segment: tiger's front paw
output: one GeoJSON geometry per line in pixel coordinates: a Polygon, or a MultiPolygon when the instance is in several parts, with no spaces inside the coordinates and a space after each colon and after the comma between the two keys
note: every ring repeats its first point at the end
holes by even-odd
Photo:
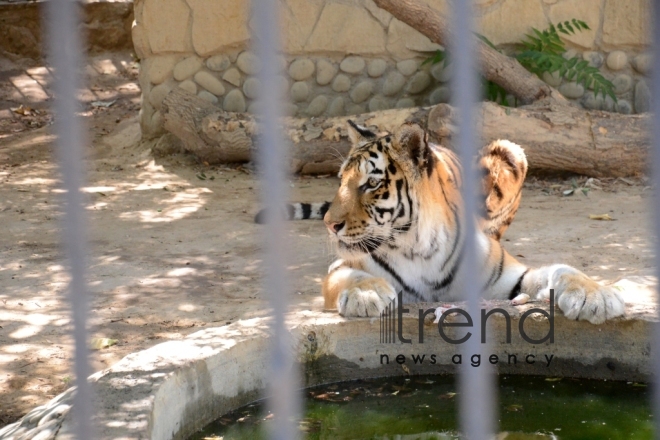
{"type": "Polygon", "coordinates": [[[564,274],[560,283],[555,289],[555,295],[557,295],[557,303],[566,317],[570,319],[589,321],[593,324],[600,324],[609,319],[624,315],[625,311],[625,303],[619,294],[614,288],[600,285],[583,274],[564,274]]]}
{"type": "Polygon", "coordinates": [[[396,292],[389,282],[382,278],[370,277],[358,282],[351,287],[341,292],[337,302],[337,307],[340,315],[348,317],[353,317],[378,316],[389,305],[396,299],[396,292]]]}

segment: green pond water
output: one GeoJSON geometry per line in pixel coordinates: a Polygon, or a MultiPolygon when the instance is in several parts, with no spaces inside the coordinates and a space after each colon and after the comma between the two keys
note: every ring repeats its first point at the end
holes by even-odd
{"type": "MultiPolygon", "coordinates": [[[[453,376],[412,376],[347,382],[305,390],[304,414],[300,427],[304,439],[380,439],[421,440],[458,438],[456,382],[453,376]]],[[[650,401],[650,389],[642,384],[620,382],[580,380],[522,376],[500,376],[498,409],[500,434],[497,438],[511,440],[534,439],[652,439],[653,435],[650,401]]],[[[277,414],[268,414],[264,402],[256,402],[222,417],[191,438],[191,440],[230,439],[264,439],[269,425],[277,414]]]]}

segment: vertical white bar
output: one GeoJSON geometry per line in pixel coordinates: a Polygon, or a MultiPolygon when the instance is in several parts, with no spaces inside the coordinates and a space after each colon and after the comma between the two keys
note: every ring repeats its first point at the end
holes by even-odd
{"type": "Polygon", "coordinates": [[[264,261],[266,270],[265,289],[268,294],[273,313],[273,340],[271,358],[269,409],[275,414],[270,438],[280,440],[292,440],[298,438],[297,422],[299,410],[298,384],[290,336],[285,326],[285,316],[288,306],[289,285],[286,265],[288,244],[286,228],[280,214],[287,199],[286,171],[288,166],[288,154],[280,124],[285,93],[281,90],[277,76],[280,64],[277,56],[280,39],[278,29],[279,21],[277,0],[252,0],[252,9],[255,33],[253,43],[262,67],[259,76],[261,83],[258,105],[261,128],[258,144],[257,165],[260,171],[262,182],[261,186],[262,202],[269,216],[264,227],[266,250],[264,261]]]}
{"type": "MultiPolygon", "coordinates": [[[[658,94],[660,90],[660,21],[660,0],[651,3],[652,11],[650,24],[653,30],[652,50],[653,54],[653,64],[651,90],[652,94],[652,141],[651,145],[652,165],[652,177],[654,189],[653,208],[653,221],[655,237],[655,255],[656,277],[660,279],[660,176],[660,100],[658,94]]],[[[656,322],[653,326],[652,345],[652,364],[654,368],[652,399],[655,429],[654,437],[660,440],[660,324],[656,322]]],[[[660,296],[655,300],[660,301],[660,296]]]]}
{"type": "Polygon", "coordinates": [[[69,300],[72,312],[75,353],[75,363],[74,368],[77,389],[72,412],[75,424],[75,436],[81,440],[88,440],[93,438],[91,427],[92,405],[91,390],[87,380],[90,373],[88,354],[86,321],[88,310],[88,293],[85,279],[87,250],[86,245],[86,223],[83,197],[81,190],[84,180],[83,153],[86,137],[79,118],[76,114],[80,110],[77,95],[80,85],[81,60],[82,48],[78,33],[80,21],[79,16],[80,4],[74,0],[52,0],[47,2],[46,17],[48,37],[49,60],[54,69],[56,151],[60,165],[63,187],[66,191],[64,196],[65,210],[63,225],[63,240],[70,272],[69,300]]]}
{"type": "Polygon", "coordinates": [[[463,359],[458,378],[459,400],[459,415],[460,429],[464,436],[471,440],[484,440],[492,438],[495,429],[493,373],[492,368],[487,361],[486,346],[480,343],[480,312],[479,308],[481,296],[480,273],[475,236],[476,193],[478,177],[472,165],[477,143],[480,138],[476,134],[476,106],[479,95],[479,82],[475,40],[473,29],[471,0],[453,0],[454,23],[450,50],[454,64],[453,81],[453,103],[458,109],[459,116],[457,146],[464,174],[462,191],[464,206],[465,237],[462,260],[458,278],[460,284],[464,286],[468,312],[473,319],[472,336],[461,346],[463,359]],[[481,355],[481,366],[472,368],[470,360],[475,353],[481,355]]]}

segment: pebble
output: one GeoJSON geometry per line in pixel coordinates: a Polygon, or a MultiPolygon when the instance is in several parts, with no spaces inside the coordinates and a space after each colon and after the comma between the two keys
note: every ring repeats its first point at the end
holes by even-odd
{"type": "Polygon", "coordinates": [[[396,64],[397,70],[406,76],[409,76],[416,72],[418,67],[418,61],[414,59],[407,60],[401,61],[396,64]]]}
{"type": "Polygon", "coordinates": [[[632,87],[633,81],[631,77],[626,74],[620,74],[615,77],[612,81],[614,88],[615,94],[622,94],[628,92],[632,87]]]}
{"type": "Polygon", "coordinates": [[[203,63],[199,57],[195,56],[191,56],[180,61],[176,64],[173,70],[173,74],[174,78],[178,81],[182,81],[192,76],[202,67],[203,63]]]}
{"type": "Polygon", "coordinates": [[[387,96],[391,96],[397,94],[403,87],[406,81],[406,79],[400,72],[396,71],[392,71],[386,75],[385,80],[383,84],[382,91],[383,95],[387,96]]]}
{"type": "Polygon", "coordinates": [[[372,94],[374,86],[372,82],[368,81],[362,81],[355,86],[351,91],[349,95],[353,102],[357,104],[361,103],[368,99],[371,94],[372,94]]]}
{"type": "Polygon", "coordinates": [[[629,101],[625,100],[618,100],[618,101],[615,106],[615,110],[619,113],[624,114],[632,114],[632,106],[629,101]]]}
{"type": "Polygon", "coordinates": [[[245,96],[250,99],[256,99],[258,96],[261,87],[261,83],[258,78],[250,77],[244,83],[242,88],[245,96]]]}
{"type": "Polygon", "coordinates": [[[202,90],[196,95],[199,97],[213,104],[217,104],[219,102],[218,97],[211,93],[206,90],[202,90]]]}
{"type": "Polygon", "coordinates": [[[585,91],[583,86],[574,82],[569,82],[561,85],[558,90],[563,95],[567,98],[571,99],[575,99],[579,98],[583,96],[585,91]]]}
{"type": "Polygon", "coordinates": [[[328,108],[328,115],[331,116],[340,116],[344,115],[344,112],[345,102],[343,97],[337,97],[333,99],[328,108]]]}
{"type": "Polygon", "coordinates": [[[406,92],[413,94],[419,93],[423,91],[430,85],[431,81],[429,74],[423,71],[419,71],[413,75],[410,79],[406,88],[406,92]]]}
{"type": "Polygon", "coordinates": [[[382,59],[376,59],[370,61],[367,68],[367,72],[370,77],[376,78],[382,76],[387,68],[387,62],[382,59]]]}
{"type": "Polygon", "coordinates": [[[160,84],[167,80],[171,74],[177,60],[172,56],[160,56],[151,58],[149,65],[148,73],[149,81],[153,84],[160,84]]]}
{"type": "Polygon", "coordinates": [[[234,86],[239,87],[240,87],[241,83],[242,76],[240,72],[237,68],[233,67],[226,71],[222,77],[223,80],[234,86]]]}
{"type": "Polygon", "coordinates": [[[211,73],[207,71],[203,70],[196,73],[194,77],[195,82],[213,94],[219,96],[223,95],[225,92],[225,88],[221,81],[211,73]]]}
{"type": "Polygon", "coordinates": [[[395,105],[396,108],[407,108],[414,107],[415,105],[415,101],[411,98],[401,98],[403,99],[399,99],[395,105]]]}
{"type": "Polygon", "coordinates": [[[598,110],[602,109],[603,101],[602,97],[596,97],[593,92],[590,91],[585,93],[580,102],[583,107],[589,110],[598,110]]]}
{"type": "Polygon", "coordinates": [[[244,97],[242,93],[239,89],[235,89],[228,92],[223,101],[223,107],[225,111],[234,112],[246,112],[246,102],[244,97]]]}
{"type": "Polygon", "coordinates": [[[307,58],[301,58],[293,61],[290,65],[288,71],[291,78],[296,81],[302,81],[307,79],[311,77],[314,72],[315,68],[314,62],[307,58]]]}
{"type": "Polygon", "coordinates": [[[169,83],[163,83],[154,87],[149,94],[149,101],[155,108],[159,109],[163,100],[167,94],[171,91],[172,87],[169,83]]]}
{"type": "Polygon", "coordinates": [[[261,63],[256,55],[249,51],[244,51],[237,57],[236,64],[241,71],[248,75],[256,75],[261,69],[261,63]]]}
{"type": "Polygon", "coordinates": [[[328,105],[328,98],[324,95],[318,95],[312,100],[307,108],[307,114],[311,116],[318,116],[322,114],[326,109],[328,105]]]}
{"type": "Polygon", "coordinates": [[[179,84],[179,87],[187,91],[192,94],[196,94],[197,92],[197,87],[196,83],[191,80],[185,80],[179,84]]]}
{"type": "Polygon", "coordinates": [[[432,66],[430,70],[431,74],[437,81],[442,82],[449,82],[451,79],[453,66],[449,65],[445,66],[444,62],[440,62],[432,66]]]}
{"type": "Polygon", "coordinates": [[[223,71],[230,67],[231,63],[229,59],[224,55],[215,55],[208,58],[205,63],[207,68],[213,71],[223,71]]]}
{"type": "Polygon", "coordinates": [[[606,64],[609,69],[613,71],[617,71],[622,69],[626,66],[628,61],[626,53],[622,51],[614,51],[609,53],[607,57],[606,64]]]}
{"type": "Polygon", "coordinates": [[[446,86],[440,86],[431,93],[429,97],[429,101],[431,105],[435,105],[441,103],[448,103],[451,97],[450,88],[446,86]]]}
{"type": "Polygon", "coordinates": [[[308,97],[310,92],[309,87],[307,83],[302,81],[299,81],[294,83],[291,87],[290,91],[290,95],[293,102],[299,102],[306,101],[308,97]]]}
{"type": "Polygon", "coordinates": [[[326,85],[330,83],[337,73],[338,67],[329,61],[324,59],[317,60],[316,71],[317,73],[316,78],[317,84],[322,86],[326,85]]]}
{"type": "Polygon", "coordinates": [[[380,95],[376,95],[370,99],[368,104],[368,108],[370,112],[374,112],[391,108],[391,106],[389,102],[384,96],[380,95]]]}
{"type": "Polygon", "coordinates": [[[294,104],[290,103],[286,103],[285,105],[284,103],[284,109],[285,115],[289,116],[293,116],[297,115],[298,111],[298,106],[294,104]]]}
{"type": "Polygon", "coordinates": [[[560,76],[558,71],[551,73],[547,72],[543,72],[542,76],[542,80],[552,87],[556,88],[561,84],[562,80],[561,76],[560,76]]]}
{"type": "Polygon", "coordinates": [[[649,112],[651,108],[651,97],[650,90],[648,86],[644,80],[639,80],[635,86],[634,93],[634,106],[636,113],[642,113],[649,112]]]}
{"type": "Polygon", "coordinates": [[[349,90],[351,85],[351,81],[349,77],[343,74],[337,75],[332,83],[332,89],[336,92],[345,92],[349,90]]]}
{"type": "Polygon", "coordinates": [[[652,63],[652,56],[649,54],[641,54],[636,56],[633,60],[633,66],[636,71],[644,75],[648,75],[651,71],[652,63]]]}
{"type": "Polygon", "coordinates": [[[584,52],[583,52],[582,56],[584,60],[589,62],[589,64],[593,67],[600,68],[603,64],[604,60],[604,56],[600,53],[595,51],[586,51],[584,52]]]}
{"type": "Polygon", "coordinates": [[[357,56],[349,56],[344,59],[340,64],[340,70],[346,73],[353,74],[357,74],[362,73],[364,69],[366,64],[365,60],[361,57],[357,56]]]}
{"type": "Polygon", "coordinates": [[[366,112],[366,107],[351,103],[347,106],[346,110],[346,114],[349,115],[357,115],[362,114],[366,112]]]}

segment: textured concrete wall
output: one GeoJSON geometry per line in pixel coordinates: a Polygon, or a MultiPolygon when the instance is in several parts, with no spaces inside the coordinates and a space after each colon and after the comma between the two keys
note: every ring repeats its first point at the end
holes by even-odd
{"type": "MultiPolygon", "coordinates": [[[[439,66],[420,65],[427,55],[439,47],[413,29],[376,7],[372,0],[282,0],[281,16],[283,37],[282,82],[289,92],[288,114],[302,116],[347,115],[382,109],[449,102],[450,94],[447,85],[451,72],[439,66]]],[[[230,111],[250,111],[259,86],[258,80],[253,77],[259,70],[259,60],[249,51],[251,28],[249,2],[241,0],[136,0],[133,36],[136,51],[142,60],[141,84],[144,95],[142,122],[145,135],[158,135],[162,129],[159,107],[165,95],[174,87],[182,87],[230,111]]],[[[571,99],[588,108],[628,113],[648,111],[650,94],[644,76],[649,72],[650,58],[644,52],[650,40],[648,0],[477,0],[475,14],[479,31],[496,44],[505,48],[521,40],[533,27],[544,29],[548,24],[575,18],[586,21],[592,30],[565,37],[573,55],[582,56],[615,83],[618,101],[596,97],[582,86],[547,75],[544,79],[571,99]]],[[[446,0],[427,0],[430,5],[443,12],[447,11],[446,0]]]]}

